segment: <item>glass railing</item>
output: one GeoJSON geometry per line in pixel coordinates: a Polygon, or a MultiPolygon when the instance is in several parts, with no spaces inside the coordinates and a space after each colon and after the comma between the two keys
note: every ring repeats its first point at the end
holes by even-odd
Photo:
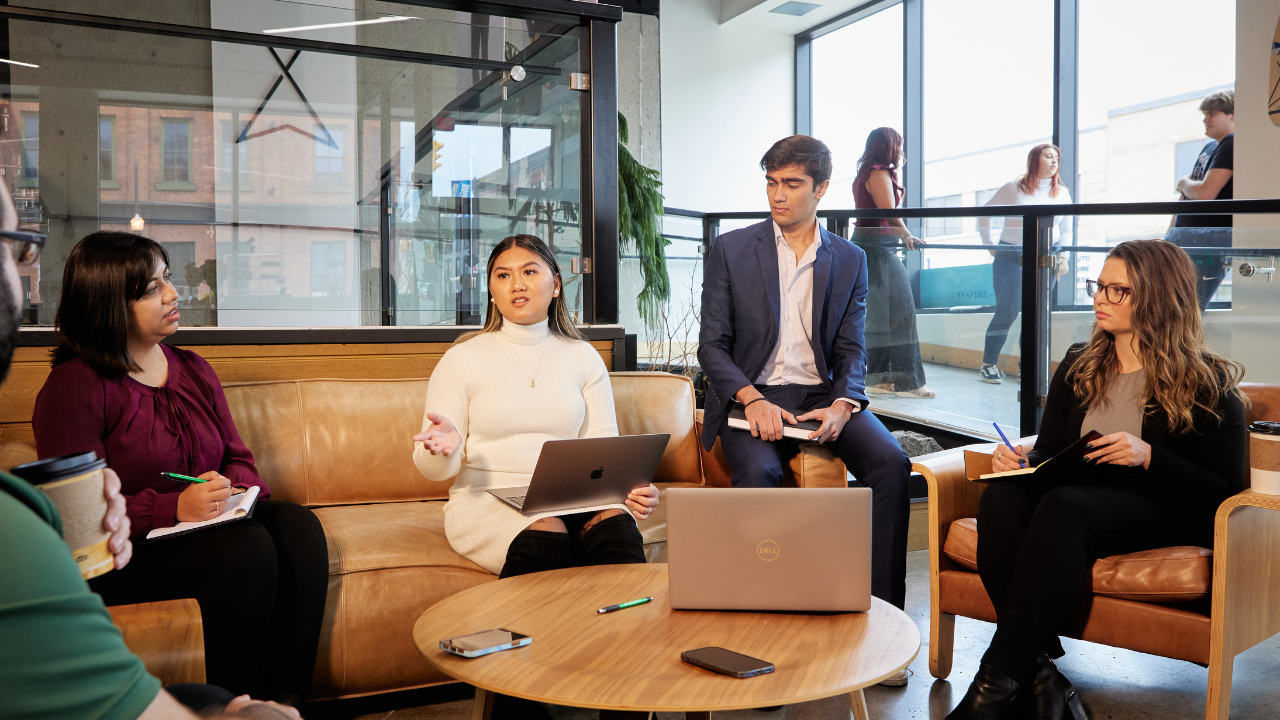
{"type": "MultiPolygon", "coordinates": [[[[818,212],[827,229],[861,246],[868,254],[869,288],[867,319],[868,386],[872,410],[890,417],[965,435],[995,438],[994,422],[1007,433],[1034,434],[1052,373],[1071,344],[1088,340],[1094,325],[1093,303],[1085,291],[1085,280],[1096,279],[1111,248],[1129,239],[1162,238],[1178,242],[1196,263],[1203,303],[1206,342],[1214,350],[1245,365],[1247,382],[1280,382],[1280,368],[1273,359],[1280,348],[1280,286],[1271,270],[1280,254],[1280,200],[1047,206],[1017,206],[1013,219],[1002,215],[1013,209],[1000,207],[818,212]],[[894,236],[870,234],[855,227],[857,219],[900,217],[917,236],[932,226],[925,243],[910,251],[894,236]],[[1214,214],[1235,226],[1195,232],[1169,231],[1173,212],[1214,214]]],[[[762,221],[768,213],[700,213],[668,209],[667,236],[689,243],[762,221]]],[[[636,325],[641,336],[639,362],[659,365],[671,351],[671,339],[636,325]]],[[[685,270],[693,276],[680,297],[700,298],[700,263],[685,270]]],[[[685,340],[679,355],[696,361],[696,351],[685,340]]],[[[690,307],[682,314],[695,315],[697,305],[683,300],[690,307]]]]}

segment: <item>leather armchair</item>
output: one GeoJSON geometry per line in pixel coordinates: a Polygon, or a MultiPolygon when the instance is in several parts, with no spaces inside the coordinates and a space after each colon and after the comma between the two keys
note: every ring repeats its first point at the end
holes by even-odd
{"type": "MultiPolygon", "coordinates": [[[[1247,490],[1223,502],[1216,515],[1214,548],[1166,548],[1101,559],[1093,567],[1093,594],[1081,606],[1066,634],[1070,637],[1188,661],[1209,667],[1206,720],[1226,720],[1229,710],[1233,657],[1280,631],[1280,497],[1257,494],[1247,490]]],[[[924,475],[929,487],[930,635],[930,674],[944,680],[951,671],[955,615],[995,623],[996,614],[976,571],[977,515],[979,499],[986,485],[966,480],[962,447],[916,458],[912,469],[924,475]]],[[[1247,420],[1280,419],[1280,386],[1245,382],[1242,387],[1252,402],[1247,420]]],[[[977,445],[970,449],[990,449],[990,445],[977,445]]],[[[1019,442],[1034,443],[1034,436],[1019,442]]]]}

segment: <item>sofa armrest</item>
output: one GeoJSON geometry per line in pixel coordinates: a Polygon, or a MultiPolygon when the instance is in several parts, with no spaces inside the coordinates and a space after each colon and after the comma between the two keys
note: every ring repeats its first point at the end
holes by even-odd
{"type": "MultiPolygon", "coordinates": [[[[784,470],[784,487],[847,487],[847,471],[843,462],[826,446],[814,443],[801,442],[797,453],[792,457],[784,470]]],[[[732,487],[730,470],[718,437],[709,452],[702,449],[701,438],[703,430],[703,410],[697,410],[695,428],[698,439],[703,472],[703,484],[710,487],[732,487]]]]}
{"type": "Polygon", "coordinates": [[[166,685],[181,683],[205,683],[205,665],[202,618],[196,599],[177,600],[108,607],[114,624],[121,631],[128,649],[142,659],[148,672],[166,685]]]}

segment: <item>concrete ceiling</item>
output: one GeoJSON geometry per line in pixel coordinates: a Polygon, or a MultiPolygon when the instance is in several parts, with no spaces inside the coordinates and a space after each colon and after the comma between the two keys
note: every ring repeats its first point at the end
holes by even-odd
{"type": "Polygon", "coordinates": [[[719,20],[720,24],[734,27],[745,27],[791,35],[804,31],[827,20],[857,7],[867,4],[869,0],[801,0],[821,6],[804,15],[794,16],[769,12],[789,0],[720,0],[720,9],[719,20]]]}

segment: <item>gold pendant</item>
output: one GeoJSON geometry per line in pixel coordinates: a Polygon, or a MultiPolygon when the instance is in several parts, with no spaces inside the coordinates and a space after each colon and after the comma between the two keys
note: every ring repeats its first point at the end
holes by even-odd
{"type": "Polygon", "coordinates": [[[531,388],[535,388],[536,387],[534,382],[532,379],[530,385],[531,388]]]}

